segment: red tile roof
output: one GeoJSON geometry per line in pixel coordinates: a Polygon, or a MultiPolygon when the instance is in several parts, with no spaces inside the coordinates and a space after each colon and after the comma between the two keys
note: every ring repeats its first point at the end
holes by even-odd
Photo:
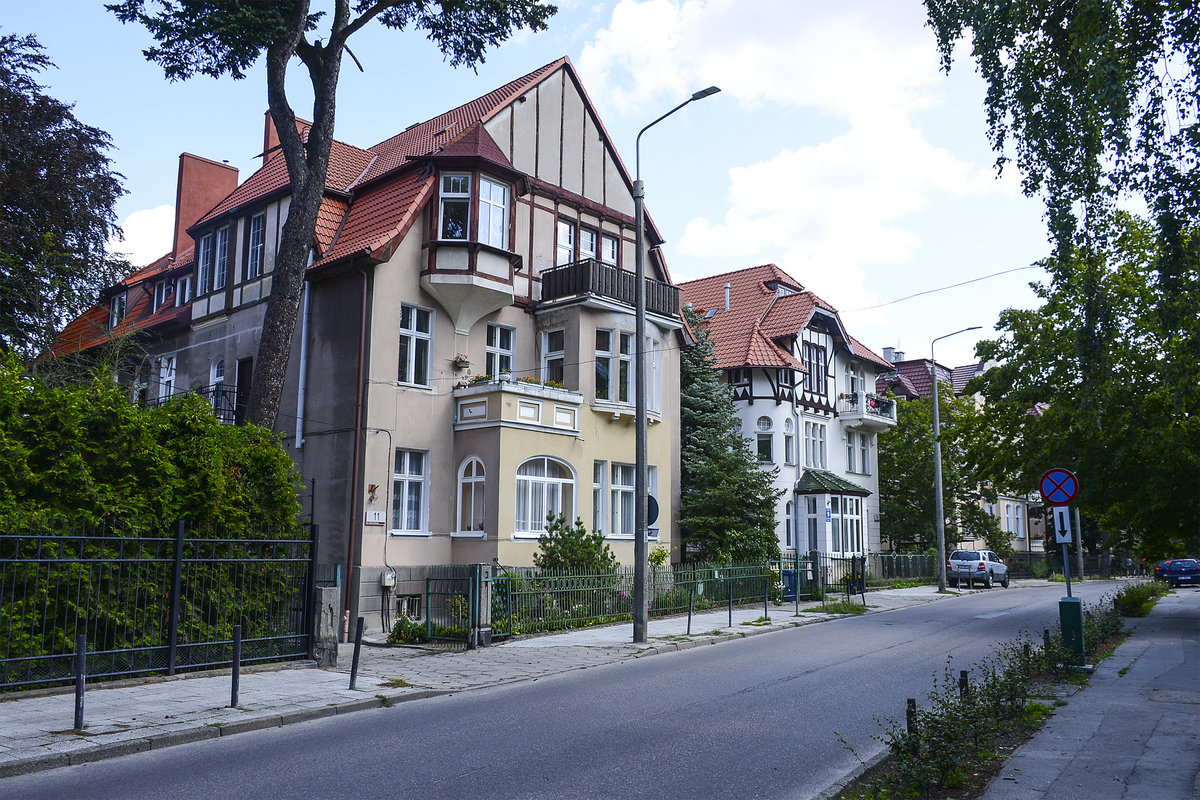
{"type": "MultiPolygon", "coordinates": [[[[775,340],[802,332],[818,311],[830,316],[839,331],[845,332],[835,308],[809,290],[774,264],[767,264],[717,275],[680,284],[683,300],[691,303],[696,314],[703,320],[711,310],[716,312],[706,321],[717,357],[717,367],[725,369],[743,367],[788,367],[803,369],[799,361],[775,340]],[[725,312],[725,286],[729,283],[730,309],[725,312]],[[791,293],[780,295],[780,288],[791,293]]],[[[884,367],[891,365],[846,333],[847,346],[855,356],[884,367]]]]}
{"type": "Polygon", "coordinates": [[[328,253],[313,265],[313,269],[323,267],[353,254],[368,254],[383,261],[390,256],[391,250],[408,231],[420,215],[420,210],[434,189],[435,177],[430,171],[408,173],[397,181],[386,183],[355,197],[350,206],[344,225],[328,253]]]}

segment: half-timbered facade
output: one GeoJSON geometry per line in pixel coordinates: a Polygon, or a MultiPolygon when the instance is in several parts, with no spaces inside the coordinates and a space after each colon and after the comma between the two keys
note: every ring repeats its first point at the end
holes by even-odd
{"type": "Polygon", "coordinates": [[[877,461],[877,436],[895,426],[895,404],[875,392],[875,375],[892,366],[848,334],[835,309],[774,265],[769,264],[680,284],[684,299],[709,329],[720,368],[730,385],[743,430],[762,466],[778,468],[776,488],[782,491],[776,514],[779,543],[784,552],[817,550],[834,555],[863,554],[880,550],[877,461]]]}

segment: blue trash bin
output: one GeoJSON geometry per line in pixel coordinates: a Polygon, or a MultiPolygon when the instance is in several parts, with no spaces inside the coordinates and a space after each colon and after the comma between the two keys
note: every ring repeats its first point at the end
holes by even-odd
{"type": "Polygon", "coordinates": [[[792,569],[782,569],[783,595],[782,600],[794,602],[796,598],[796,570],[792,569]]]}

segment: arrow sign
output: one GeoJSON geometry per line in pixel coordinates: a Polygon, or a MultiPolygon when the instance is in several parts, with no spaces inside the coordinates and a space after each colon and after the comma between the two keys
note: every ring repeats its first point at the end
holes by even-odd
{"type": "Polygon", "coordinates": [[[1039,489],[1046,502],[1056,506],[1064,506],[1070,504],[1078,492],[1078,481],[1076,477],[1071,471],[1060,468],[1054,468],[1044,473],[1039,482],[1039,489]]]}

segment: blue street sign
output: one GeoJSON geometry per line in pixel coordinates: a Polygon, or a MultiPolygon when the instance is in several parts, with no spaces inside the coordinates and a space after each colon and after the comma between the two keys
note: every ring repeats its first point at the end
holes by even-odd
{"type": "Polygon", "coordinates": [[[1039,489],[1045,501],[1051,505],[1062,506],[1070,504],[1078,492],[1078,481],[1076,477],[1071,471],[1060,468],[1054,468],[1044,473],[1039,482],[1039,489]]]}

